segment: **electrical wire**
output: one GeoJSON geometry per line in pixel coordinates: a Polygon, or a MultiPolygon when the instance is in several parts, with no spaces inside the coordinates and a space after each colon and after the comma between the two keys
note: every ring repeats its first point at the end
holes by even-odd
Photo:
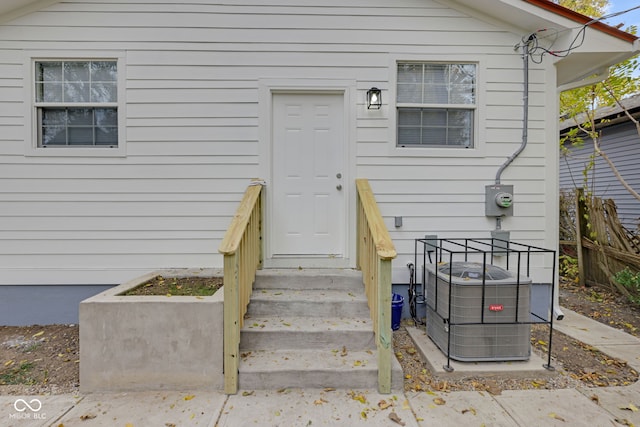
{"type": "Polygon", "coordinates": [[[538,30],[528,36],[521,39],[521,43],[515,46],[516,50],[526,46],[528,54],[532,62],[538,64],[542,63],[544,55],[548,54],[553,56],[562,58],[567,56],[574,50],[582,46],[585,40],[587,27],[603,20],[619,16],[635,10],[640,9],[640,5],[622,11],[616,12],[593,19],[581,26],[569,28],[560,31],[554,28],[546,28],[538,30]],[[573,31],[579,29],[575,36],[567,48],[558,50],[553,50],[553,46],[558,39],[560,34],[569,31],[573,31]],[[544,40],[553,37],[553,39],[546,48],[540,45],[540,40],[544,40]],[[548,36],[539,37],[541,33],[550,32],[548,36]]]}
{"type": "Polygon", "coordinates": [[[423,325],[426,324],[420,320],[417,314],[418,295],[416,289],[416,277],[415,267],[413,263],[408,263],[407,266],[409,269],[410,275],[410,279],[408,292],[409,306],[410,314],[415,326],[423,325]]]}

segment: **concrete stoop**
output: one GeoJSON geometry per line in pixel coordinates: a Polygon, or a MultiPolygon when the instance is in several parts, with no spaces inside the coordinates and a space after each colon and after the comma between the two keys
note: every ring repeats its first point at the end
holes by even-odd
{"type": "MultiPolygon", "coordinates": [[[[243,389],[320,388],[330,387],[339,389],[356,388],[376,389],[378,384],[377,355],[372,324],[360,272],[351,270],[265,270],[259,271],[241,333],[240,347],[239,386],[243,389]]],[[[401,365],[393,356],[392,386],[393,390],[402,390],[403,382],[401,365]]]]}

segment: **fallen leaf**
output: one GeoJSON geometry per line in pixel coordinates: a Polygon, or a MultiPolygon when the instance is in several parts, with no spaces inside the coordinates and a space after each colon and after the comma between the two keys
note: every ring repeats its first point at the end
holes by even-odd
{"type": "Polygon", "coordinates": [[[343,357],[347,356],[348,353],[347,352],[346,346],[343,346],[341,354],[342,358],[343,357]]]}
{"type": "Polygon", "coordinates": [[[184,400],[187,401],[191,400],[196,396],[194,395],[188,395],[184,397],[184,400]]]}
{"type": "Polygon", "coordinates": [[[460,412],[463,414],[467,413],[468,412],[473,413],[471,414],[476,415],[477,413],[475,409],[473,408],[467,408],[469,409],[464,409],[460,412]]]}
{"type": "Polygon", "coordinates": [[[134,427],[132,423],[127,423],[126,422],[125,427],[134,427]]]}
{"type": "Polygon", "coordinates": [[[390,419],[397,424],[404,426],[406,425],[396,413],[392,411],[392,412],[389,413],[389,419],[390,419]]]}
{"type": "Polygon", "coordinates": [[[410,409],[409,402],[406,398],[403,403],[402,409],[404,410],[408,410],[410,409]]]}
{"type": "Polygon", "coordinates": [[[394,405],[393,404],[392,402],[388,402],[384,399],[378,402],[378,407],[382,410],[386,409],[394,405]]]}
{"type": "Polygon", "coordinates": [[[367,419],[367,415],[366,411],[362,411],[361,413],[361,417],[364,419],[367,419]]]}
{"type": "Polygon", "coordinates": [[[638,406],[637,408],[634,404],[630,403],[630,404],[624,407],[620,407],[620,409],[625,410],[629,410],[633,412],[638,412],[638,406]]]}
{"type": "Polygon", "coordinates": [[[165,427],[176,427],[176,424],[174,423],[165,423],[165,427]]]}
{"type": "Polygon", "coordinates": [[[433,402],[437,405],[445,405],[446,403],[447,402],[443,399],[439,397],[435,398],[434,397],[433,402]]]}
{"type": "Polygon", "coordinates": [[[599,399],[599,397],[595,394],[590,397],[591,401],[596,402],[594,403],[600,404],[599,399]]]}
{"type": "Polygon", "coordinates": [[[417,351],[415,348],[411,347],[406,350],[408,354],[413,355],[414,355],[418,352],[417,351]]]}
{"type": "Polygon", "coordinates": [[[274,414],[276,416],[280,416],[281,415],[280,411],[275,411],[274,414]]]}
{"type": "Polygon", "coordinates": [[[13,365],[15,362],[12,360],[10,360],[4,363],[4,365],[5,367],[13,365]]]}
{"type": "Polygon", "coordinates": [[[362,366],[362,361],[358,360],[354,361],[354,366],[362,366]]]}
{"type": "Polygon", "coordinates": [[[41,331],[37,333],[33,335],[32,334],[32,338],[35,338],[44,334],[44,331],[41,331]]]}
{"type": "Polygon", "coordinates": [[[367,402],[366,397],[362,394],[357,394],[353,393],[352,395],[352,399],[361,402],[362,404],[366,404],[367,402]]]}
{"type": "Polygon", "coordinates": [[[254,391],[244,391],[242,394],[242,396],[250,396],[254,394],[254,391]]]}
{"type": "Polygon", "coordinates": [[[97,415],[90,413],[80,416],[80,419],[83,421],[93,419],[97,417],[97,415]]]}
{"type": "Polygon", "coordinates": [[[327,387],[322,390],[326,392],[331,392],[336,390],[335,388],[331,387],[327,387]]]}
{"type": "Polygon", "coordinates": [[[614,419],[616,423],[626,426],[633,427],[635,426],[631,423],[631,422],[626,419],[620,419],[618,418],[614,419]]]}
{"type": "Polygon", "coordinates": [[[329,402],[325,400],[321,398],[314,401],[315,406],[316,405],[321,405],[325,403],[327,403],[329,402]]]}
{"type": "Polygon", "coordinates": [[[552,418],[557,419],[557,420],[565,422],[566,420],[562,417],[558,415],[557,414],[552,412],[552,413],[549,414],[549,417],[552,418]]]}

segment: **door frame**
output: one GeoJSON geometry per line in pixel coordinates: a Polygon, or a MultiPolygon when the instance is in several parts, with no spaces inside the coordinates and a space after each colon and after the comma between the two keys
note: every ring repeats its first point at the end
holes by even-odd
{"type": "Polygon", "coordinates": [[[355,142],[356,128],[356,104],[355,100],[356,82],[348,80],[301,79],[264,79],[259,82],[258,128],[259,148],[258,155],[260,178],[266,179],[263,233],[263,244],[264,266],[268,268],[354,268],[356,264],[355,259],[355,186],[356,152],[355,142]],[[316,257],[280,257],[274,258],[270,233],[272,226],[271,218],[273,198],[269,194],[270,185],[273,181],[273,115],[272,106],[274,94],[342,94],[344,104],[343,149],[343,188],[345,200],[344,225],[344,258],[316,257]]]}

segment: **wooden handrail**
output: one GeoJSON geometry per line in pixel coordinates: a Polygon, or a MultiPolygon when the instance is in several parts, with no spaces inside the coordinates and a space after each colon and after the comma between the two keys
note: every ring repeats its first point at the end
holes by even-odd
{"type": "Polygon", "coordinates": [[[219,250],[224,256],[224,351],[224,388],[226,394],[236,394],[238,389],[238,376],[240,331],[250,298],[257,270],[262,267],[262,221],[263,215],[261,198],[263,182],[255,179],[246,190],[244,196],[220,245],[219,250]]]}
{"type": "Polygon", "coordinates": [[[386,260],[394,259],[397,255],[395,248],[383,220],[371,188],[367,179],[356,179],[356,185],[363,209],[367,219],[375,245],[377,254],[381,259],[386,260]]]}
{"type": "Polygon", "coordinates": [[[391,262],[397,255],[395,248],[383,220],[368,181],[364,179],[356,179],[357,195],[357,267],[362,270],[363,279],[369,307],[374,327],[378,357],[378,388],[380,393],[391,393],[392,343],[391,316],[391,262]]]}

